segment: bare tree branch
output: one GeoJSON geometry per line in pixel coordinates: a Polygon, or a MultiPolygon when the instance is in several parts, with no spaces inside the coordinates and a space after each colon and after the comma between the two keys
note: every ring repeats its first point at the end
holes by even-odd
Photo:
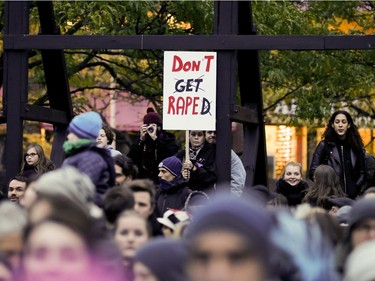
{"type": "Polygon", "coordinates": [[[281,97],[276,100],[276,101],[267,107],[262,110],[267,111],[276,106],[276,105],[287,97],[291,95],[306,85],[307,84],[302,84],[304,85],[301,85],[294,89],[288,92],[281,97]]]}

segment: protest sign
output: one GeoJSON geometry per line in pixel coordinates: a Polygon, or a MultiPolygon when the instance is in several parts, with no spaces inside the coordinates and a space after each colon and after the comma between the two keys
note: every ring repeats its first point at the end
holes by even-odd
{"type": "Polygon", "coordinates": [[[216,52],[189,52],[169,51],[164,53],[164,70],[163,93],[163,129],[170,130],[216,130],[216,52]]]}

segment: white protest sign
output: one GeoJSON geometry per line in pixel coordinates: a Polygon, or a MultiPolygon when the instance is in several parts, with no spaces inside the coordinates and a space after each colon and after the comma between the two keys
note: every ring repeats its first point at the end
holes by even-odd
{"type": "Polygon", "coordinates": [[[166,51],[164,54],[164,70],[163,93],[163,129],[170,130],[216,130],[216,73],[217,57],[216,52],[190,52],[166,51]]]}

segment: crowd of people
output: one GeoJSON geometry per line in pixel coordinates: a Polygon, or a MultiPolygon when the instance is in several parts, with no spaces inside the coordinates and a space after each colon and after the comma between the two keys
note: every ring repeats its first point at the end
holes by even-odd
{"type": "Polygon", "coordinates": [[[246,172],[241,160],[235,152],[231,153],[231,181],[218,189],[216,169],[216,133],[212,131],[189,131],[189,148],[180,149],[173,134],[162,129],[162,119],[154,109],[148,109],[140,128],[139,137],[126,155],[112,147],[115,134],[98,113],[88,112],[75,116],[69,124],[67,139],[62,148],[67,156],[60,168],[56,167],[45,155],[41,145],[31,144],[26,148],[20,172],[8,182],[8,200],[4,199],[0,202],[0,280],[11,281],[104,281],[284,281],[375,281],[375,208],[374,172],[369,170],[362,141],[349,113],[345,111],[338,111],[333,114],[315,151],[308,172],[309,179],[304,179],[301,164],[291,161],[286,164],[274,191],[263,185],[245,186],[246,172]]]}

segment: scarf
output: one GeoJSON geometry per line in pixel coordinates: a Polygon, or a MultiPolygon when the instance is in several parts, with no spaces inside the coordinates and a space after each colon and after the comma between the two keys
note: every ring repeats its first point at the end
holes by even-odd
{"type": "Polygon", "coordinates": [[[90,144],[95,143],[95,140],[87,139],[79,139],[79,140],[74,142],[70,141],[65,141],[63,145],[63,149],[65,153],[69,156],[74,154],[78,151],[83,147],[87,146],[90,144]]]}
{"type": "Polygon", "coordinates": [[[190,148],[189,150],[190,160],[196,160],[197,156],[202,148],[203,148],[204,144],[203,142],[200,146],[194,148],[190,148]]]}
{"type": "Polygon", "coordinates": [[[159,181],[159,186],[163,191],[167,191],[171,189],[173,187],[179,183],[182,177],[182,176],[178,175],[180,176],[176,177],[171,181],[167,181],[163,179],[160,178],[159,181]]]}

